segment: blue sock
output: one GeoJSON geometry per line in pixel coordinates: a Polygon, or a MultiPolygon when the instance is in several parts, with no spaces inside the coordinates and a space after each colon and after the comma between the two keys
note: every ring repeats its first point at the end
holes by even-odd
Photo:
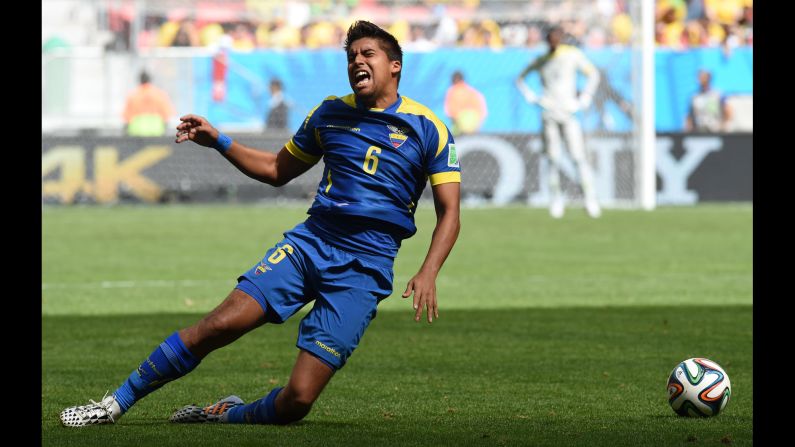
{"type": "Polygon", "coordinates": [[[185,346],[179,337],[178,332],[174,332],[150,354],[148,358],[134,371],[130,375],[126,381],[113,393],[123,412],[127,411],[135,402],[169,382],[183,376],[194,369],[201,362],[185,346]]]}
{"type": "Polygon", "coordinates": [[[231,409],[227,412],[227,423],[253,424],[282,424],[286,423],[276,416],[275,402],[276,398],[283,387],[276,387],[265,397],[257,400],[249,404],[231,409]]]}

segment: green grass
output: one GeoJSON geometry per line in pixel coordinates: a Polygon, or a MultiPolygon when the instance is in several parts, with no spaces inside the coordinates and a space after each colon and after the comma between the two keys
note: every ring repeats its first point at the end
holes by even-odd
{"type": "Polygon", "coordinates": [[[395,266],[395,294],[380,305],[379,312],[347,366],[338,372],[305,420],[293,426],[182,426],[167,423],[171,411],[186,403],[209,403],[231,392],[252,401],[287,379],[297,352],[295,342],[300,314],[282,325],[267,325],[209,356],[196,371],[141,400],[117,425],[71,429],[61,427],[56,416],[62,408],[100,398],[107,389],[113,390],[170,332],[195,322],[229,292],[237,275],[257,262],[285,231],[303,219],[305,207],[240,206],[45,208],[43,212],[42,435],[44,445],[327,445],[726,445],[751,445],[753,432],[753,317],[752,207],[736,205],[659,209],[653,212],[607,210],[600,220],[589,220],[581,210],[570,210],[562,221],[552,221],[544,209],[464,209],[460,238],[438,281],[440,318],[431,325],[413,322],[411,304],[398,296],[423,259],[434,223],[433,212],[421,208],[417,213],[418,234],[404,243],[395,266]],[[678,361],[701,355],[719,362],[728,371],[733,387],[732,400],[720,416],[709,419],[679,418],[667,404],[665,381],[678,361]]]}

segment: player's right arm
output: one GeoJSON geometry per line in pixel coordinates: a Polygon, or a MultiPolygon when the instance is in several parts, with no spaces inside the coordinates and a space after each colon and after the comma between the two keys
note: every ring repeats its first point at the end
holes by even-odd
{"type": "Polygon", "coordinates": [[[532,104],[538,102],[538,96],[531,90],[528,87],[524,81],[525,77],[530,73],[540,68],[541,64],[541,57],[539,57],[533,61],[533,62],[526,66],[515,80],[515,84],[527,102],[532,104]]]}
{"type": "MultiPolygon", "coordinates": [[[[285,146],[277,153],[262,151],[248,147],[236,141],[232,141],[228,149],[222,153],[224,157],[246,175],[261,182],[275,186],[281,186],[308,170],[312,165],[296,157],[285,146]]],[[[204,118],[200,116],[190,114],[180,117],[181,123],[177,126],[176,143],[181,143],[189,140],[206,147],[213,147],[218,139],[220,132],[216,129],[204,118]]]]}

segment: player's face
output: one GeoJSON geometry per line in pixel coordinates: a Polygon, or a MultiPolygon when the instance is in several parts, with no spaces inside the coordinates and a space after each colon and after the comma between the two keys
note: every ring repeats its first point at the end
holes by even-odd
{"type": "Polygon", "coordinates": [[[347,56],[348,60],[348,70],[349,82],[356,96],[375,97],[382,95],[394,82],[396,88],[397,80],[393,75],[400,71],[400,61],[390,61],[386,53],[381,47],[378,40],[371,38],[362,38],[351,43],[347,56]]]}
{"type": "Polygon", "coordinates": [[[698,74],[699,81],[700,87],[701,85],[702,90],[707,90],[710,84],[711,78],[710,74],[703,71],[698,74]]]}
{"type": "Polygon", "coordinates": [[[549,45],[552,49],[554,49],[559,45],[562,40],[563,34],[561,31],[556,30],[551,32],[550,32],[548,36],[547,37],[547,41],[549,45]]]}

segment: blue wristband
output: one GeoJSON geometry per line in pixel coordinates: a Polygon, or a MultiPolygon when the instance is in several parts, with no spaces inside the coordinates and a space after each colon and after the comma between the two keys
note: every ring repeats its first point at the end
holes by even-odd
{"type": "Polygon", "coordinates": [[[224,134],[219,132],[219,135],[216,142],[214,143],[212,147],[217,150],[222,154],[226,153],[229,149],[232,143],[232,139],[228,136],[224,134]]]}

